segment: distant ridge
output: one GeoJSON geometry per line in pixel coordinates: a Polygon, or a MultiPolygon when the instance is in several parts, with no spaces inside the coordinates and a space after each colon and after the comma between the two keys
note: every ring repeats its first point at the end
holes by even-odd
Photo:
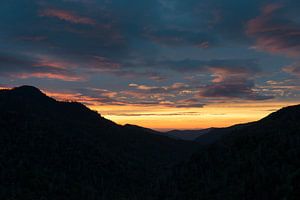
{"type": "MultiPolygon", "coordinates": [[[[279,199],[295,200],[300,198],[300,105],[296,105],[283,108],[256,122],[238,125],[221,129],[216,129],[207,134],[207,137],[216,136],[217,140],[207,143],[209,144],[198,150],[191,159],[174,169],[170,177],[161,190],[166,196],[161,199],[176,200],[182,198],[189,200],[201,199],[205,200],[242,199],[279,199]]],[[[197,139],[200,143],[206,140],[201,136],[197,139]]]]}
{"type": "Polygon", "coordinates": [[[190,141],[194,141],[195,140],[202,135],[210,133],[214,128],[209,128],[209,129],[191,130],[172,130],[165,133],[170,137],[178,139],[186,140],[190,141]]]}

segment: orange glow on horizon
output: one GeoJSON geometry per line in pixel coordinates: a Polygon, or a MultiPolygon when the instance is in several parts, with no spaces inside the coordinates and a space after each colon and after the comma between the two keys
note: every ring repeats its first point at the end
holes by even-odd
{"type": "MultiPolygon", "coordinates": [[[[230,103],[216,103],[197,108],[177,108],[160,105],[143,106],[141,105],[109,105],[98,102],[96,98],[84,96],[79,93],[66,92],[62,93],[59,92],[43,91],[49,96],[62,101],[75,101],[82,102],[91,109],[97,111],[104,117],[122,125],[127,124],[133,124],[162,131],[177,129],[201,129],[213,127],[226,127],[231,125],[256,121],[283,107],[299,104],[300,102],[282,101],[271,100],[256,102],[258,101],[249,101],[230,103]]],[[[0,89],[10,89],[6,87],[0,87],[0,89]]]]}
{"type": "Polygon", "coordinates": [[[152,106],[130,105],[105,105],[101,104],[95,99],[71,93],[56,93],[46,92],[48,95],[61,100],[71,100],[85,102],[89,108],[98,112],[104,117],[122,125],[127,124],[133,124],[157,130],[164,131],[175,129],[201,129],[213,127],[225,127],[237,124],[256,121],[283,107],[299,104],[300,102],[282,101],[270,100],[258,102],[256,101],[248,101],[232,103],[218,103],[207,105],[201,108],[174,108],[161,105],[152,106]]]}
{"type": "Polygon", "coordinates": [[[96,110],[105,117],[120,124],[133,124],[158,130],[187,129],[201,129],[213,127],[225,127],[237,124],[250,122],[258,120],[283,107],[298,104],[297,102],[265,102],[257,103],[253,102],[251,103],[223,104],[215,104],[206,106],[202,108],[187,108],[183,109],[175,108],[152,107],[116,106],[90,106],[91,109],[96,110]]]}

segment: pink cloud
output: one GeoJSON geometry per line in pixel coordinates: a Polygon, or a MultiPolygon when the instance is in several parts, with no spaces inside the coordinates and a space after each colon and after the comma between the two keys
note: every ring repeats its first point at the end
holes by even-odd
{"type": "Polygon", "coordinates": [[[255,78],[253,77],[258,74],[258,71],[253,70],[245,68],[231,68],[219,67],[215,66],[208,69],[211,73],[212,78],[213,76],[212,83],[232,82],[243,82],[247,80],[255,78]]]}
{"type": "Polygon", "coordinates": [[[282,15],[281,12],[284,7],[280,4],[269,4],[262,9],[261,15],[247,22],[246,32],[248,36],[255,38],[256,42],[254,48],[260,50],[278,54],[283,54],[291,57],[295,57],[300,55],[300,44],[299,40],[300,32],[300,25],[296,23],[292,20],[286,17],[289,15],[282,15]]]}
{"type": "Polygon", "coordinates": [[[37,62],[32,66],[39,67],[46,67],[54,69],[58,69],[64,70],[69,69],[76,68],[78,64],[74,62],[67,61],[53,57],[46,55],[38,55],[37,58],[37,62]]]}
{"type": "Polygon", "coordinates": [[[279,9],[282,7],[283,7],[283,5],[278,3],[272,3],[270,4],[269,4],[263,7],[262,11],[265,15],[270,14],[279,9]]]}
{"type": "Polygon", "coordinates": [[[91,19],[92,18],[85,17],[78,15],[75,13],[71,11],[64,10],[58,9],[53,9],[49,8],[40,12],[40,16],[51,17],[57,18],[61,20],[67,21],[71,23],[80,24],[92,25],[96,25],[96,24],[95,20],[91,19]]]}

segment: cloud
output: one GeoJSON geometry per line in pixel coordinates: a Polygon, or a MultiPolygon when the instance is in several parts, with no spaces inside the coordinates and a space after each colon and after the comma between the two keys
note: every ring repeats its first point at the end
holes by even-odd
{"type": "Polygon", "coordinates": [[[148,93],[152,94],[159,93],[168,93],[179,92],[185,90],[191,89],[191,86],[188,85],[184,83],[173,83],[172,85],[168,86],[151,86],[143,85],[133,84],[129,84],[130,87],[135,89],[142,93],[148,93]]]}
{"type": "Polygon", "coordinates": [[[83,77],[79,76],[75,76],[65,75],[53,73],[37,72],[39,73],[18,73],[12,76],[15,78],[26,79],[31,78],[48,79],[55,79],[65,81],[75,82],[76,81],[81,81],[86,80],[83,77]]]}
{"type": "MultiPolygon", "coordinates": [[[[297,102],[299,98],[300,92],[300,82],[298,76],[299,75],[295,75],[295,78],[281,80],[281,81],[270,80],[266,82],[266,84],[259,86],[258,89],[264,92],[264,94],[268,95],[272,95],[278,97],[276,98],[284,99],[295,98],[296,103],[297,102]]],[[[289,70],[286,72],[290,74],[289,70]]],[[[290,72],[293,73],[295,72],[290,72]]]]}
{"type": "Polygon", "coordinates": [[[48,95],[59,100],[64,101],[74,101],[83,103],[89,106],[113,105],[121,105],[119,106],[125,105],[124,102],[119,101],[114,99],[115,98],[117,93],[115,92],[104,89],[92,88],[86,88],[82,89],[78,89],[67,91],[63,91],[59,92],[57,91],[45,90],[44,92],[48,95]]]}
{"type": "Polygon", "coordinates": [[[153,80],[159,82],[167,79],[167,77],[161,73],[150,70],[128,69],[122,67],[120,63],[114,61],[104,57],[96,56],[79,56],[76,58],[71,57],[71,58],[59,56],[55,56],[44,54],[39,54],[35,55],[30,53],[17,54],[19,53],[6,54],[0,54],[0,59],[2,68],[0,71],[4,75],[22,79],[35,78],[44,79],[42,78],[50,79],[54,79],[66,81],[83,81],[97,74],[110,74],[127,79],[132,78],[145,79],[153,80]]]}
{"type": "Polygon", "coordinates": [[[84,79],[84,77],[77,75],[63,64],[67,64],[60,61],[50,60],[48,58],[32,57],[20,54],[16,54],[0,53],[0,76],[4,77],[8,77],[24,79],[33,78],[40,78],[55,79],[65,81],[80,81],[84,79]]]}
{"type": "Polygon", "coordinates": [[[299,76],[300,78],[300,62],[295,62],[297,63],[293,63],[292,65],[287,66],[283,68],[283,71],[292,75],[299,76]]]}
{"type": "Polygon", "coordinates": [[[96,56],[89,56],[80,61],[77,61],[82,63],[81,66],[85,66],[84,68],[86,69],[87,73],[91,74],[100,73],[105,73],[114,75],[118,77],[121,77],[129,79],[134,78],[146,79],[157,81],[162,81],[167,79],[167,77],[161,73],[160,72],[156,72],[148,69],[146,70],[138,68],[134,69],[129,69],[126,67],[122,66],[122,64],[104,57],[96,56]]]}
{"type": "MultiPolygon", "coordinates": [[[[217,99],[228,101],[233,99],[252,100],[260,100],[271,98],[272,94],[267,96],[257,87],[272,74],[279,74],[275,79],[284,79],[287,75],[281,72],[280,66],[286,66],[291,58],[273,57],[249,48],[255,42],[255,49],[291,56],[299,55],[299,3],[295,0],[287,0],[280,4],[264,4],[271,1],[254,0],[250,1],[198,0],[175,1],[161,0],[130,1],[116,0],[47,0],[39,1],[29,0],[15,3],[5,0],[0,8],[1,41],[0,58],[0,79],[6,81],[13,80],[20,83],[27,82],[36,83],[36,78],[42,86],[52,80],[64,80],[58,83],[67,88],[77,84],[68,82],[84,81],[80,87],[94,87],[101,86],[119,92],[117,96],[103,97],[104,91],[98,91],[96,96],[91,90],[82,92],[86,96],[92,95],[102,103],[121,105],[138,105],[142,104],[175,107],[199,107],[213,102],[217,99]],[[139,83],[135,86],[128,87],[128,83],[139,83]],[[189,80],[184,77],[195,77],[189,80]]],[[[288,66],[283,70],[298,77],[298,66],[288,66]]]]}
{"type": "Polygon", "coordinates": [[[201,108],[205,106],[205,104],[200,102],[200,100],[195,98],[191,98],[193,99],[188,99],[180,100],[176,103],[176,107],[179,108],[201,108]]]}
{"type": "Polygon", "coordinates": [[[272,96],[265,95],[262,93],[260,93],[255,90],[256,87],[254,81],[255,76],[259,74],[259,71],[253,70],[246,68],[230,68],[218,67],[214,67],[210,69],[212,74],[213,80],[212,78],[211,84],[207,84],[205,87],[201,88],[199,95],[201,97],[226,98],[234,98],[252,100],[265,100],[275,98],[272,96]]]}
{"type": "Polygon", "coordinates": [[[21,36],[19,39],[24,41],[37,42],[43,41],[47,40],[47,37],[45,36],[21,36]]]}
{"type": "Polygon", "coordinates": [[[215,45],[217,43],[215,38],[208,34],[203,32],[194,32],[190,30],[186,30],[166,29],[161,29],[157,30],[145,30],[144,34],[146,38],[148,38],[154,42],[156,43],[165,45],[170,46],[192,46],[197,48],[201,48],[205,49],[215,45]]]}
{"type": "Polygon", "coordinates": [[[167,77],[161,73],[147,70],[145,71],[140,71],[128,70],[120,68],[120,69],[108,72],[115,75],[119,77],[132,78],[138,79],[136,78],[142,79],[146,79],[144,78],[151,80],[158,82],[159,82],[163,81],[167,79],[167,77]]]}
{"type": "Polygon", "coordinates": [[[256,41],[254,48],[272,53],[283,54],[288,56],[295,57],[300,55],[300,24],[295,21],[289,14],[289,10],[282,4],[274,3],[276,4],[269,4],[262,8],[261,15],[255,18],[250,20],[247,25],[246,32],[249,36],[253,37],[256,41]]]}
{"type": "MultiPolygon", "coordinates": [[[[190,99],[187,97],[183,96],[179,99],[175,98],[172,94],[176,89],[174,87],[172,91],[167,91],[163,92],[158,90],[151,93],[152,87],[143,85],[131,84],[131,88],[132,87],[140,88],[135,91],[128,90],[126,91],[118,92],[110,90],[98,88],[82,88],[67,92],[58,92],[44,91],[49,95],[55,98],[66,101],[77,101],[85,104],[91,106],[102,106],[106,105],[121,106],[139,106],[143,107],[152,106],[156,106],[174,108],[200,108],[204,106],[204,104],[200,102],[200,99],[190,99]],[[165,94],[169,92],[170,94],[165,94]]],[[[173,85],[168,87],[169,88],[173,87],[173,85]]]]}
{"type": "MultiPolygon", "coordinates": [[[[138,89],[140,93],[148,93],[152,94],[159,93],[165,93],[172,94],[172,92],[178,92],[178,94],[195,94],[195,91],[198,91],[198,98],[224,98],[228,99],[233,98],[237,99],[258,100],[263,100],[275,98],[272,96],[265,95],[257,91],[254,81],[255,78],[260,76],[263,72],[258,66],[257,60],[251,59],[235,59],[213,60],[199,60],[185,59],[183,60],[175,60],[145,61],[137,65],[142,66],[152,66],[168,68],[181,73],[192,73],[196,74],[199,73],[211,78],[206,81],[210,81],[210,83],[202,84],[193,83],[193,86],[189,85],[183,83],[167,87],[165,86],[153,86],[151,87],[143,85],[131,85],[131,87],[138,89]]],[[[195,105],[201,106],[204,102],[195,102],[195,105]]],[[[188,105],[193,104],[190,101],[188,105]]]]}
{"type": "Polygon", "coordinates": [[[170,69],[182,73],[206,72],[213,70],[214,68],[219,69],[223,69],[227,71],[241,73],[250,73],[254,74],[260,71],[260,68],[258,67],[258,63],[256,59],[216,59],[206,60],[192,59],[186,58],[188,59],[174,60],[167,59],[157,60],[141,60],[134,62],[129,62],[121,64],[123,67],[132,68],[142,67],[147,68],[159,68],[170,69]]]}
{"type": "Polygon", "coordinates": [[[184,108],[201,108],[206,104],[200,101],[203,101],[200,99],[193,98],[193,96],[196,92],[196,88],[187,84],[183,83],[174,83],[168,86],[155,86],[141,85],[132,83],[128,85],[133,89],[127,91],[123,91],[122,94],[124,94],[130,98],[131,97],[135,99],[139,99],[140,103],[146,100],[152,100],[150,103],[167,107],[184,108]]]}
{"type": "Polygon", "coordinates": [[[207,34],[217,42],[214,46],[217,47],[225,45],[246,44],[249,42],[247,38],[244,33],[244,26],[246,22],[257,14],[257,8],[265,1],[257,0],[246,1],[232,0],[228,1],[220,0],[206,0],[202,1],[196,0],[187,0],[183,1],[177,0],[175,3],[176,14],[179,16],[178,18],[182,17],[189,22],[188,25],[193,26],[193,30],[197,29],[207,34]]]}
{"type": "Polygon", "coordinates": [[[76,24],[95,25],[96,25],[96,21],[88,17],[84,17],[76,14],[75,12],[71,11],[64,10],[62,9],[57,9],[50,8],[42,10],[39,13],[40,16],[45,17],[52,17],[57,18],[61,20],[76,24]]]}
{"type": "Polygon", "coordinates": [[[274,98],[273,96],[264,95],[259,93],[254,90],[254,83],[251,81],[231,82],[227,81],[229,82],[225,82],[208,85],[200,91],[199,96],[202,97],[224,98],[234,98],[252,100],[266,100],[274,98]]]}

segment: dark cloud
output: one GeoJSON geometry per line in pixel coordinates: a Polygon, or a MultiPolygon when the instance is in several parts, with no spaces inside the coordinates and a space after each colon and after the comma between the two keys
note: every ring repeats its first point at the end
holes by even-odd
{"type": "Polygon", "coordinates": [[[188,0],[184,1],[176,1],[176,10],[183,15],[183,14],[188,15],[193,22],[191,26],[197,27],[201,27],[202,29],[206,30],[209,35],[219,38],[219,43],[235,42],[240,43],[247,43],[248,41],[244,33],[244,27],[247,21],[252,18],[256,16],[259,11],[259,7],[266,1],[264,0],[256,0],[248,1],[232,0],[228,1],[218,0],[209,0],[204,1],[194,0],[188,0]]]}
{"type": "Polygon", "coordinates": [[[77,81],[82,80],[91,76],[98,73],[102,73],[111,74],[115,75],[119,77],[130,78],[145,78],[156,81],[162,81],[166,79],[166,76],[160,73],[149,70],[135,71],[137,70],[130,70],[123,68],[120,64],[103,57],[93,56],[84,56],[74,59],[63,59],[59,58],[51,57],[47,55],[16,54],[0,53],[0,75],[5,76],[9,76],[19,78],[41,78],[58,79],[68,81],[77,81]],[[81,69],[80,76],[76,75],[81,69]]]}
{"type": "Polygon", "coordinates": [[[167,79],[167,76],[161,73],[150,71],[140,71],[126,70],[120,69],[118,70],[112,71],[111,73],[119,77],[131,78],[135,78],[135,79],[139,78],[148,79],[159,82],[163,81],[167,79]]]}
{"type": "Polygon", "coordinates": [[[90,6],[84,7],[75,2],[49,1],[36,1],[31,0],[24,2],[19,2],[15,4],[12,2],[7,2],[3,3],[0,9],[0,18],[1,16],[0,24],[4,31],[3,35],[7,38],[6,42],[13,42],[17,39],[21,38],[25,39],[15,47],[14,51],[27,51],[59,55],[66,57],[74,58],[85,55],[95,56],[112,57],[123,55],[127,52],[126,38],[121,34],[121,28],[109,13],[101,9],[101,4],[98,4],[96,11],[90,6]],[[28,40],[27,38],[33,38],[35,42],[28,40]],[[43,40],[36,40],[36,38],[43,38],[43,40]]]}
{"type": "Polygon", "coordinates": [[[195,32],[188,30],[164,29],[166,30],[161,29],[159,30],[145,30],[145,36],[156,43],[165,45],[174,46],[192,46],[198,48],[208,48],[213,46],[217,44],[217,40],[207,33],[195,32]]]}
{"type": "MultiPolygon", "coordinates": [[[[56,79],[73,82],[60,83],[67,87],[77,81],[85,81],[81,87],[114,87],[118,95],[114,96],[107,96],[109,92],[99,91],[95,94],[90,91],[81,92],[87,96],[91,96],[104,103],[120,105],[134,104],[159,105],[174,107],[199,107],[209,103],[209,98],[233,98],[255,100],[262,100],[270,98],[257,89],[257,83],[261,83],[276,73],[275,79],[284,78],[284,74],[278,65],[285,66],[288,62],[281,57],[274,59],[254,49],[291,56],[295,57],[300,55],[299,24],[299,1],[293,0],[280,1],[262,0],[243,1],[239,0],[188,0],[184,1],[176,0],[134,0],[130,1],[118,0],[45,0],[41,1],[27,0],[25,1],[5,1],[0,4],[0,24],[1,28],[0,39],[1,45],[0,52],[0,78],[13,77],[14,81],[37,78],[40,83],[45,79],[56,79]],[[186,76],[194,76],[196,80],[191,81],[184,78],[186,76]],[[127,86],[131,83],[139,83],[134,86],[127,86]]],[[[284,68],[284,72],[299,76],[299,68],[296,64],[284,68]]]]}
{"type": "Polygon", "coordinates": [[[1,66],[0,70],[5,71],[12,70],[12,71],[16,70],[22,66],[23,66],[31,68],[34,63],[33,61],[25,57],[18,55],[10,55],[6,53],[0,53],[0,62],[1,66]]]}
{"type": "Polygon", "coordinates": [[[186,60],[174,61],[163,61],[166,65],[175,70],[181,71],[182,72],[186,71],[187,72],[198,72],[209,71],[215,69],[223,69],[230,72],[235,73],[247,73],[252,74],[256,73],[260,71],[257,61],[253,59],[227,59],[223,60],[219,59],[206,61],[202,60],[198,60],[184,59],[186,60]]]}
{"type": "MultiPolygon", "coordinates": [[[[149,56],[149,52],[159,52],[160,48],[156,47],[155,43],[170,45],[171,47],[178,46],[189,46],[201,48],[213,47],[219,44],[222,34],[217,30],[212,29],[207,21],[215,20],[217,13],[212,6],[221,4],[218,9],[224,10],[228,13],[232,13],[233,8],[228,8],[229,6],[221,1],[217,1],[213,3],[208,2],[204,2],[200,4],[195,1],[190,0],[185,3],[181,1],[176,1],[172,2],[159,0],[148,0],[144,1],[134,0],[130,2],[131,6],[127,6],[128,2],[119,0],[111,1],[100,0],[98,1],[38,1],[29,0],[28,2],[18,2],[17,6],[6,1],[2,7],[0,16],[6,19],[2,26],[6,33],[13,41],[14,38],[31,38],[35,40],[35,44],[30,40],[25,40],[20,46],[24,49],[61,55],[72,59],[84,55],[105,57],[120,62],[125,58],[130,59],[131,54],[136,54],[143,57],[149,56]],[[200,8],[201,12],[197,13],[200,8]],[[10,13],[18,13],[13,15],[10,13]],[[190,13],[191,10],[195,12],[190,13]]],[[[235,0],[236,6],[232,3],[228,3],[232,6],[251,9],[255,3],[246,3],[246,5],[235,0]]],[[[239,20],[241,17],[236,16],[233,21],[239,20]]],[[[241,27],[238,23],[231,27],[241,27]]],[[[235,31],[228,29],[228,32],[235,33],[235,31]]]]}
{"type": "Polygon", "coordinates": [[[246,67],[247,65],[243,67],[226,67],[217,65],[209,68],[209,72],[210,71],[213,78],[210,83],[200,89],[199,97],[203,97],[224,98],[233,98],[251,100],[265,100],[270,99],[275,97],[269,96],[259,92],[255,91],[256,88],[254,80],[255,80],[256,76],[260,75],[261,71],[257,68],[250,65],[246,67]]]}
{"type": "MultiPolygon", "coordinates": [[[[258,62],[253,59],[237,59],[215,60],[203,61],[205,60],[196,60],[186,59],[184,60],[180,60],[174,61],[170,60],[158,61],[151,61],[138,64],[140,66],[152,66],[168,68],[182,73],[200,73],[212,78],[210,78],[211,83],[204,86],[190,86],[186,88],[182,88],[180,89],[195,90],[200,90],[200,97],[229,98],[235,98],[253,100],[264,100],[269,99],[274,97],[272,96],[266,96],[255,91],[254,79],[263,73],[261,69],[258,66],[258,62]]],[[[169,88],[153,87],[147,88],[146,86],[143,90],[151,93],[160,92],[166,92],[169,88]]],[[[194,103],[197,105],[201,106],[201,103],[194,103]]]]}
{"type": "Polygon", "coordinates": [[[254,90],[254,83],[250,81],[243,81],[239,82],[231,81],[233,82],[227,81],[229,82],[215,83],[217,84],[208,85],[204,88],[202,90],[200,93],[200,97],[204,97],[223,98],[234,98],[252,100],[265,100],[275,98],[272,96],[268,96],[259,93],[254,90]]]}
{"type": "Polygon", "coordinates": [[[23,55],[19,55],[3,53],[0,53],[0,76],[6,76],[14,78],[31,78],[33,77],[40,78],[57,79],[67,81],[79,81],[84,78],[77,75],[69,69],[63,67],[64,63],[60,63],[59,61],[46,60],[39,58],[34,58],[23,55]]]}
{"type": "Polygon", "coordinates": [[[261,72],[261,70],[259,67],[258,61],[254,59],[222,59],[206,60],[186,59],[181,60],[143,60],[135,62],[130,63],[123,63],[122,66],[128,68],[153,68],[170,69],[182,73],[210,73],[216,71],[225,71],[232,74],[247,74],[248,76],[252,76],[261,72]]]}

